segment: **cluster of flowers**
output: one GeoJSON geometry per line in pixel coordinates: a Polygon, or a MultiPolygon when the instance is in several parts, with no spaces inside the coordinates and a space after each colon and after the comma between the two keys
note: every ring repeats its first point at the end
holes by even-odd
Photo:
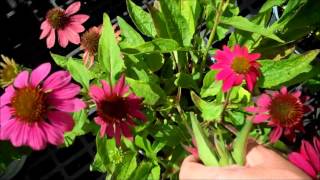
{"type": "MultiPolygon", "coordinates": [[[[25,71],[15,74],[15,79],[6,88],[4,93],[0,98],[0,140],[10,140],[14,146],[28,146],[35,150],[44,149],[48,143],[55,145],[61,145],[64,141],[64,133],[71,130],[74,125],[73,119],[70,113],[86,108],[86,103],[78,97],[81,87],[71,82],[71,75],[66,71],[58,71],[49,75],[51,68],[50,63],[44,63],[36,68],[31,72],[25,71]]],[[[100,126],[100,136],[114,137],[119,145],[122,136],[132,139],[131,127],[136,125],[134,118],[146,121],[146,117],[141,110],[143,101],[130,91],[130,87],[126,84],[124,75],[122,75],[114,86],[102,79],[101,86],[95,85],[90,86],[89,94],[97,108],[97,116],[94,121],[100,126]]],[[[255,106],[247,107],[246,111],[251,114],[250,119],[255,123],[266,123],[273,128],[270,137],[270,142],[275,142],[283,135],[294,142],[296,131],[304,132],[302,120],[305,113],[312,111],[312,107],[305,103],[308,98],[301,95],[301,91],[289,92],[285,86],[278,91],[267,91],[256,98],[255,106]]],[[[88,20],[89,16],[82,14],[76,14],[80,8],[80,1],[70,5],[66,10],[55,8],[49,11],[45,20],[41,25],[42,32],[39,39],[46,38],[47,48],[53,48],[57,34],[60,47],[66,47],[68,43],[81,44],[81,48],[85,50],[83,58],[85,65],[92,66],[97,49],[102,27],[92,27],[80,37],[79,34],[85,30],[82,24],[88,20]]],[[[261,55],[257,53],[249,53],[247,48],[237,45],[232,48],[224,46],[222,50],[217,50],[214,58],[217,62],[209,68],[217,71],[216,80],[223,80],[222,92],[228,92],[232,87],[241,85],[245,81],[248,90],[252,92],[258,79],[261,75],[260,70],[260,65],[257,61],[261,55]]],[[[320,147],[319,138],[315,138],[313,147],[309,142],[303,141],[300,152],[294,152],[288,156],[290,160],[314,178],[319,170],[320,147]]],[[[190,149],[193,154],[197,154],[196,150],[190,149]]],[[[118,39],[120,32],[116,32],[118,39]]],[[[9,65],[3,65],[4,69],[9,65]]]]}

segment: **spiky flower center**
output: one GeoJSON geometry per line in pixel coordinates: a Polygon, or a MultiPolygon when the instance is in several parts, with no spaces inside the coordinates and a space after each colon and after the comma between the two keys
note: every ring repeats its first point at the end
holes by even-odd
{"type": "Polygon", "coordinates": [[[44,115],[45,115],[48,108],[48,106],[46,102],[46,95],[41,89],[37,88],[29,87],[24,87],[26,88],[19,89],[17,90],[12,98],[11,103],[14,110],[14,115],[20,120],[29,123],[38,122],[44,119],[44,115]]]}
{"type": "Polygon", "coordinates": [[[81,38],[81,46],[88,51],[90,52],[88,53],[95,54],[97,52],[99,40],[100,39],[100,35],[99,31],[94,29],[90,29],[90,30],[84,33],[81,38]]]}
{"type": "Polygon", "coordinates": [[[47,14],[47,17],[48,21],[53,28],[56,29],[64,28],[66,24],[70,21],[70,18],[65,14],[63,9],[59,8],[54,8],[50,10],[49,10],[47,14]]]}
{"type": "Polygon", "coordinates": [[[111,119],[119,121],[124,120],[127,118],[127,106],[126,99],[122,97],[117,96],[113,96],[101,102],[98,108],[99,108],[99,114],[103,117],[107,117],[104,119],[111,119]]]}
{"type": "Polygon", "coordinates": [[[234,71],[239,74],[245,74],[249,71],[250,67],[250,64],[248,59],[244,57],[235,57],[233,60],[233,61],[231,66],[234,71]]]}
{"type": "Polygon", "coordinates": [[[0,81],[5,83],[9,83],[13,81],[17,75],[18,73],[18,69],[15,63],[6,63],[8,64],[1,63],[2,69],[0,71],[0,81]]]}
{"type": "Polygon", "coordinates": [[[302,118],[303,116],[303,105],[299,99],[290,94],[279,94],[274,97],[270,105],[270,114],[272,117],[273,121],[274,121],[279,124],[283,127],[291,127],[298,124],[302,118]]]}

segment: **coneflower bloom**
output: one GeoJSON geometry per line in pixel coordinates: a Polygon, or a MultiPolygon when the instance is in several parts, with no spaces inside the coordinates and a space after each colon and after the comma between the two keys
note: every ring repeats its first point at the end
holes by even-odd
{"type": "Polygon", "coordinates": [[[267,121],[269,125],[274,127],[270,135],[271,142],[277,141],[283,133],[289,139],[293,141],[295,140],[295,130],[304,131],[302,120],[304,114],[312,110],[312,107],[304,104],[305,102],[305,98],[301,97],[301,91],[296,91],[292,93],[288,92],[286,87],[282,87],[279,92],[277,91],[272,91],[263,94],[258,97],[256,102],[256,106],[248,107],[245,110],[254,114],[252,118],[254,123],[261,123],[267,121]]]}
{"type": "MultiPolygon", "coordinates": [[[[98,50],[99,39],[100,39],[102,27],[100,26],[98,27],[94,26],[84,33],[81,37],[81,49],[84,49],[83,60],[84,65],[85,65],[89,68],[93,65],[95,56],[98,50]]],[[[120,32],[119,30],[115,32],[116,39],[119,41],[120,37],[120,32]]],[[[113,29],[116,30],[116,25],[113,25],[113,29]]]]}
{"type": "Polygon", "coordinates": [[[110,86],[106,81],[101,80],[102,88],[95,85],[91,86],[89,91],[89,95],[93,98],[97,106],[97,117],[95,117],[95,122],[101,126],[100,131],[100,136],[102,137],[106,135],[109,137],[115,137],[116,142],[119,146],[121,138],[121,134],[130,139],[132,138],[132,133],[130,128],[137,124],[132,120],[135,118],[145,121],[146,119],[145,115],[140,111],[141,105],[141,99],[133,93],[129,93],[129,86],[125,84],[125,77],[126,76],[122,75],[114,87],[110,86]]]}
{"type": "Polygon", "coordinates": [[[73,44],[80,44],[80,38],[79,33],[83,32],[86,29],[81,25],[88,20],[89,16],[83,14],[79,14],[73,15],[79,11],[81,4],[80,2],[75,2],[69,6],[66,10],[58,7],[52,9],[47,12],[46,19],[41,25],[42,32],[40,36],[40,39],[46,38],[47,48],[51,48],[55,45],[56,33],[57,31],[58,41],[61,47],[66,47],[70,41],[73,44]]]}
{"type": "Polygon", "coordinates": [[[314,137],[313,141],[313,145],[307,141],[303,140],[300,148],[300,152],[294,152],[290,153],[288,157],[289,161],[290,161],[305,172],[314,179],[319,179],[320,177],[320,138],[318,137],[314,137]]]}
{"type": "Polygon", "coordinates": [[[80,88],[78,85],[71,83],[71,77],[69,73],[65,71],[59,71],[48,76],[51,69],[50,63],[44,63],[36,68],[30,73],[27,71],[23,71],[18,74],[12,85],[8,86],[5,90],[4,94],[0,97],[0,140],[10,140],[15,147],[19,147],[25,145],[30,147],[35,150],[40,150],[45,148],[48,143],[55,145],[61,145],[64,141],[64,132],[69,131],[73,128],[74,124],[72,116],[68,113],[78,111],[86,106],[83,101],[75,97],[80,93],[80,88]]]}
{"type": "Polygon", "coordinates": [[[19,66],[15,63],[14,59],[11,59],[3,55],[1,55],[1,57],[4,62],[0,62],[1,69],[0,70],[0,85],[3,89],[4,88],[11,84],[19,72],[20,70],[19,66]]]}
{"type": "Polygon", "coordinates": [[[217,62],[209,68],[216,70],[220,70],[216,76],[216,80],[223,80],[223,85],[222,90],[225,92],[231,89],[232,87],[240,85],[245,79],[247,87],[251,92],[256,84],[257,79],[260,75],[260,64],[256,60],[260,57],[260,53],[248,53],[248,49],[245,47],[241,47],[237,44],[231,51],[227,46],[223,46],[223,50],[217,50],[214,58],[217,62]]]}

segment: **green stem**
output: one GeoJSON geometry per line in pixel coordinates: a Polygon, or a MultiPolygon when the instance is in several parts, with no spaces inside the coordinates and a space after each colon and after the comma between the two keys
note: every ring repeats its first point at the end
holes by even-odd
{"type": "Polygon", "coordinates": [[[180,105],[181,91],[181,87],[178,88],[178,93],[176,99],[176,108],[182,120],[182,121],[187,129],[190,135],[194,134],[191,132],[193,132],[187,121],[187,117],[186,119],[185,114],[183,110],[180,105]]]}
{"type": "Polygon", "coordinates": [[[221,115],[221,122],[224,122],[225,114],[225,112],[229,103],[230,96],[231,92],[232,89],[230,89],[227,93],[226,98],[224,103],[223,108],[221,115]]]}
{"type": "MultiPolygon", "coordinates": [[[[212,44],[215,36],[217,27],[219,23],[221,15],[222,15],[225,8],[223,8],[225,3],[225,1],[223,0],[222,0],[220,4],[219,5],[217,12],[216,10],[216,15],[214,21],[213,27],[211,31],[207,45],[202,59],[201,66],[201,73],[202,71],[203,70],[206,63],[207,55],[212,44]]],[[[228,3],[228,0],[226,2],[228,3]]]]}

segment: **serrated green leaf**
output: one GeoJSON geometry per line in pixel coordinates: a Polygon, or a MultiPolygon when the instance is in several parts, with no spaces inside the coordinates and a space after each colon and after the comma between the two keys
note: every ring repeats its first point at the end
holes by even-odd
{"type": "Polygon", "coordinates": [[[283,43],[284,41],[274,34],[271,29],[267,29],[262,26],[255,24],[251,22],[247,19],[243,17],[239,16],[234,16],[229,18],[225,17],[221,17],[221,23],[227,25],[233,26],[234,28],[242,30],[251,32],[256,33],[261,35],[279,42],[283,43]]]}
{"type": "Polygon", "coordinates": [[[190,112],[190,116],[192,125],[193,132],[196,140],[199,156],[202,162],[207,166],[219,166],[219,162],[218,162],[216,154],[212,145],[209,141],[207,136],[206,136],[199,123],[196,117],[193,113],[194,112],[190,112]]]}
{"type": "Polygon", "coordinates": [[[108,15],[104,13],[103,18],[103,25],[102,32],[101,36],[99,40],[98,51],[98,60],[101,65],[102,65],[103,69],[107,74],[107,80],[113,84],[111,85],[114,85],[120,72],[123,70],[124,66],[123,60],[121,58],[120,48],[118,47],[113,28],[108,15]]]}
{"type": "Polygon", "coordinates": [[[156,52],[161,53],[167,53],[175,51],[180,50],[180,47],[176,41],[172,39],[168,39],[158,38],[151,41],[145,43],[141,45],[131,48],[126,48],[122,49],[123,53],[132,54],[137,54],[154,53],[156,52]]]}
{"type": "Polygon", "coordinates": [[[163,104],[166,96],[166,94],[161,87],[157,84],[153,82],[149,82],[139,81],[129,78],[126,79],[128,83],[137,96],[141,97],[144,99],[144,103],[150,105],[154,105],[161,102],[163,104]]]}
{"type": "Polygon", "coordinates": [[[300,74],[305,72],[309,72],[312,68],[310,64],[320,52],[320,50],[311,50],[302,55],[298,55],[292,58],[286,59],[279,61],[265,60],[261,60],[259,61],[261,65],[261,70],[263,77],[260,79],[259,86],[265,88],[269,88],[274,87],[293,79],[294,78],[300,74]]]}
{"type": "Polygon", "coordinates": [[[145,35],[151,37],[155,37],[156,35],[156,30],[152,21],[151,15],[143,10],[142,8],[138,6],[130,0],[127,0],[127,8],[130,16],[132,20],[138,29],[145,35]]]}
{"type": "Polygon", "coordinates": [[[219,121],[221,117],[221,114],[223,110],[223,104],[219,103],[211,102],[210,103],[203,100],[199,97],[193,92],[192,91],[190,92],[191,98],[192,100],[198,109],[202,112],[202,116],[204,120],[209,121],[219,121]]]}
{"type": "Polygon", "coordinates": [[[245,161],[246,150],[248,137],[251,129],[252,127],[252,122],[249,120],[247,120],[242,128],[240,132],[239,131],[235,140],[234,139],[232,155],[234,160],[235,160],[236,164],[240,165],[244,165],[245,161]]]}
{"type": "Polygon", "coordinates": [[[199,92],[199,88],[196,82],[192,77],[190,74],[182,73],[178,73],[176,76],[177,79],[176,79],[174,83],[175,83],[176,86],[183,88],[192,89],[198,92],[199,92]]]}
{"type": "Polygon", "coordinates": [[[121,30],[121,37],[123,38],[121,42],[121,43],[125,43],[127,46],[128,47],[135,47],[144,43],[145,42],[144,40],[138,32],[128,24],[125,20],[118,16],[117,19],[119,25],[121,30]]]}
{"type": "Polygon", "coordinates": [[[67,63],[67,69],[70,73],[73,79],[82,85],[85,89],[87,92],[89,89],[89,83],[92,78],[90,71],[85,67],[81,61],[77,61],[70,58],[67,63]]]}

